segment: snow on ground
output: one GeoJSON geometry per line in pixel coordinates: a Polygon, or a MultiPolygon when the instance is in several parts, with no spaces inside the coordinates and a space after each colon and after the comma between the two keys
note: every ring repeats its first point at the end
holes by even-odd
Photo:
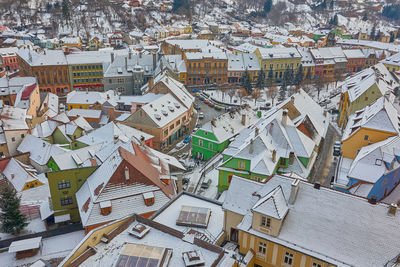
{"type": "Polygon", "coordinates": [[[15,260],[15,253],[10,253],[6,252],[0,253],[0,266],[19,266],[31,264],[39,259],[49,260],[55,258],[62,258],[68,255],[83,238],[85,234],[83,230],[48,238],[42,239],[42,247],[38,254],[32,257],[19,260],[15,260]]]}
{"type": "MultiPolygon", "coordinates": [[[[41,219],[40,218],[36,218],[28,222],[28,224],[23,230],[20,235],[24,235],[34,233],[42,232],[46,231],[46,229],[45,225],[41,219]]],[[[0,240],[2,240],[14,237],[13,235],[0,232],[0,240]]]]}
{"type": "Polygon", "coordinates": [[[205,175],[204,181],[208,181],[210,178],[211,182],[211,183],[208,189],[204,190],[204,189],[199,188],[198,193],[199,195],[212,199],[217,199],[218,193],[218,181],[219,171],[215,168],[205,175]]]}
{"type": "Polygon", "coordinates": [[[238,89],[235,94],[232,97],[228,95],[228,92],[223,90],[209,90],[201,91],[204,93],[209,96],[212,100],[227,104],[228,105],[238,106],[241,105],[248,104],[252,107],[256,107],[265,106],[266,101],[267,102],[272,100],[268,98],[264,89],[261,92],[261,96],[255,101],[251,96],[243,97],[241,100],[238,94],[240,90],[238,89]]]}

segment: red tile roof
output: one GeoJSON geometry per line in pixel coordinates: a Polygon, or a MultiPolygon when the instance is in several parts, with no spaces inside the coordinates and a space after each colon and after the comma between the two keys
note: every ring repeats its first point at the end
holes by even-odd
{"type": "Polygon", "coordinates": [[[35,82],[34,84],[26,86],[25,87],[24,91],[22,93],[21,99],[24,100],[28,100],[32,92],[33,92],[37,85],[35,82]]]}

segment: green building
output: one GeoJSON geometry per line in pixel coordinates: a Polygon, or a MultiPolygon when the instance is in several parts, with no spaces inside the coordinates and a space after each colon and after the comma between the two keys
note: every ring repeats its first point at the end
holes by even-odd
{"type": "Polygon", "coordinates": [[[202,160],[208,160],[228,147],[228,146],[232,139],[244,129],[256,123],[259,119],[256,113],[249,109],[243,109],[236,112],[225,113],[209,122],[205,123],[202,127],[193,134],[192,139],[192,149],[193,157],[202,160]]]}
{"type": "Polygon", "coordinates": [[[70,214],[70,220],[74,222],[80,222],[80,217],[76,199],[75,194],[80,188],[86,180],[97,168],[97,166],[93,167],[86,167],[59,171],[55,171],[47,173],[47,175],[54,213],[54,216],[58,216],[68,214],[70,214]]]}
{"type": "Polygon", "coordinates": [[[260,182],[267,182],[270,177],[276,173],[282,174],[285,173],[295,174],[302,177],[307,178],[312,167],[309,160],[315,156],[315,150],[316,145],[312,139],[300,131],[293,123],[287,114],[287,110],[279,110],[268,117],[264,117],[254,126],[242,131],[228,147],[223,153],[223,160],[218,168],[219,174],[218,191],[221,192],[228,189],[230,183],[233,175],[242,177],[260,182]]]}
{"type": "Polygon", "coordinates": [[[76,139],[82,136],[84,133],[83,129],[75,125],[71,124],[64,124],[66,125],[61,125],[55,129],[51,137],[52,139],[52,143],[55,144],[68,144],[68,145],[76,139]]]}

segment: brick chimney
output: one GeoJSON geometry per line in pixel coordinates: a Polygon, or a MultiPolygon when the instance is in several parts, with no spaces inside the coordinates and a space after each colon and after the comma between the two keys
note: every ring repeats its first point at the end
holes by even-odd
{"type": "Polygon", "coordinates": [[[246,125],[246,114],[242,114],[242,121],[241,119],[242,125],[246,125]]]}
{"type": "Polygon", "coordinates": [[[391,204],[390,204],[388,212],[389,215],[396,215],[397,209],[397,204],[393,203],[391,204]]]}
{"type": "Polygon", "coordinates": [[[289,204],[293,205],[295,201],[297,194],[299,186],[299,184],[300,180],[298,179],[297,179],[291,183],[291,190],[289,200],[289,204]]]}
{"type": "Polygon", "coordinates": [[[252,154],[254,151],[254,141],[252,138],[250,141],[249,153],[252,154]]]}
{"type": "Polygon", "coordinates": [[[274,149],[272,152],[272,161],[275,162],[276,162],[277,151],[274,149]]]}
{"type": "Polygon", "coordinates": [[[288,114],[288,110],[286,108],[284,111],[283,109],[282,116],[282,125],[285,126],[287,125],[288,114]]]}

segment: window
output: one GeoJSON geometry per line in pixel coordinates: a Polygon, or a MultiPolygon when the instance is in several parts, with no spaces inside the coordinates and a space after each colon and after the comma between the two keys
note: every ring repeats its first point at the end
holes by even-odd
{"type": "Polygon", "coordinates": [[[21,134],[21,138],[24,138],[26,136],[23,134],[21,134]]]}
{"type": "Polygon", "coordinates": [[[202,146],[203,146],[203,140],[199,140],[199,145],[202,146]]]}
{"type": "Polygon", "coordinates": [[[313,262],[312,265],[312,267],[322,267],[322,265],[318,263],[313,262]]]}
{"type": "Polygon", "coordinates": [[[212,143],[210,142],[209,142],[208,147],[210,149],[214,148],[212,147],[212,143]]]}
{"type": "Polygon", "coordinates": [[[364,138],[364,140],[368,140],[369,136],[368,138],[368,135],[365,135],[364,138]]]}
{"type": "Polygon", "coordinates": [[[245,162],[243,161],[239,161],[238,164],[239,169],[245,169],[245,162]]]}
{"type": "Polygon", "coordinates": [[[170,125],[170,130],[173,130],[174,128],[174,124],[170,125]]]}
{"type": "Polygon", "coordinates": [[[168,129],[164,131],[164,137],[168,135],[168,129]]]}
{"type": "Polygon", "coordinates": [[[73,204],[73,201],[72,196],[68,196],[70,197],[66,197],[60,198],[61,206],[64,206],[73,204]]]}
{"type": "Polygon", "coordinates": [[[15,137],[12,137],[11,140],[13,142],[15,142],[15,137]]]}
{"type": "Polygon", "coordinates": [[[286,263],[288,265],[292,265],[293,261],[293,254],[288,252],[285,252],[284,263],[286,263]]]}
{"type": "Polygon", "coordinates": [[[70,182],[71,181],[61,181],[59,182],[58,183],[58,189],[60,190],[64,189],[69,188],[71,187],[70,182]]]}
{"type": "Polygon", "coordinates": [[[266,254],[266,248],[267,244],[263,242],[259,242],[259,245],[258,252],[262,254],[266,254]]]}
{"type": "Polygon", "coordinates": [[[266,217],[262,217],[261,222],[261,226],[268,228],[272,227],[271,226],[271,219],[266,217]]]}

